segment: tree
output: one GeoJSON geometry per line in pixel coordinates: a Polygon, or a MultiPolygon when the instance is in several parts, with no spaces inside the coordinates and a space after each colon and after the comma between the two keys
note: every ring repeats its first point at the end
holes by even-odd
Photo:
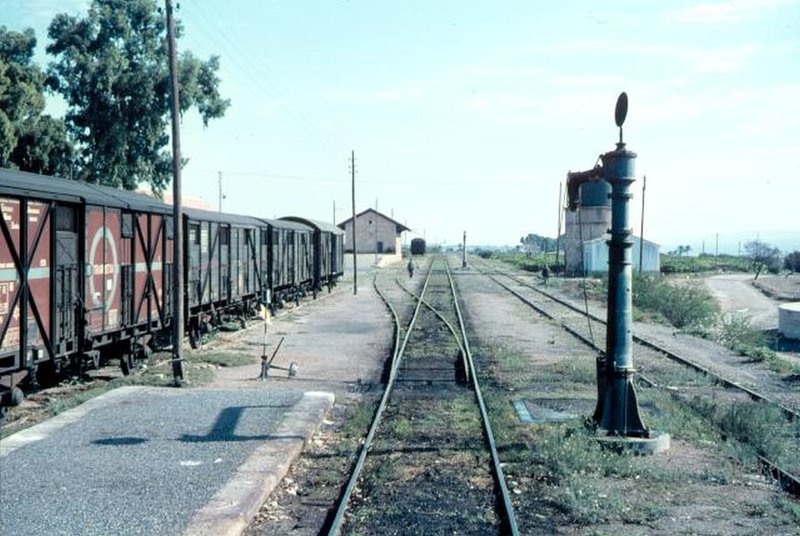
{"type": "Polygon", "coordinates": [[[41,68],[32,62],[36,41],[34,32],[30,29],[20,32],[9,31],[4,27],[0,27],[0,165],[39,173],[54,174],[66,174],[69,169],[72,150],[63,121],[42,114],[45,106],[44,92],[45,86],[45,75],[41,68]]]}
{"type": "MultiPolygon", "coordinates": [[[[48,67],[48,86],[65,98],[69,107],[66,116],[67,128],[78,144],[76,167],[81,178],[90,182],[134,189],[141,183],[147,183],[159,194],[169,183],[171,172],[171,157],[168,151],[169,83],[165,21],[155,0],[92,0],[87,17],[79,18],[59,13],[50,24],[48,34],[52,41],[46,50],[57,58],[48,67]]],[[[229,104],[218,92],[219,57],[213,56],[202,63],[189,52],[183,52],[179,61],[180,99],[181,114],[196,107],[206,127],[210,119],[222,117],[229,104]]],[[[178,24],[177,36],[183,32],[178,24]]]]}
{"type": "Polygon", "coordinates": [[[784,268],[794,273],[796,272],[800,272],[800,251],[794,251],[786,256],[784,260],[784,268]]]}
{"type": "Polygon", "coordinates": [[[773,269],[779,265],[780,251],[778,248],[759,240],[746,242],[745,247],[746,256],[750,259],[752,268],[755,270],[755,275],[754,280],[756,280],[764,268],[773,269]]]}
{"type": "Polygon", "coordinates": [[[534,233],[530,233],[526,236],[521,237],[520,242],[523,246],[527,246],[525,251],[542,251],[540,252],[555,251],[557,243],[555,239],[546,237],[534,233]]]}
{"type": "Polygon", "coordinates": [[[683,256],[684,253],[688,254],[691,250],[691,246],[687,245],[679,245],[676,250],[670,251],[668,254],[672,255],[683,256]]]}

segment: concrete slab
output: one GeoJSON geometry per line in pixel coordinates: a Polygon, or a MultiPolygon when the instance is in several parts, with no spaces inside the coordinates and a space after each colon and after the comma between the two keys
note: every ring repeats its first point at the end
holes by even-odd
{"type": "Polygon", "coordinates": [[[192,390],[127,387],[107,393],[53,419],[0,441],[0,525],[3,533],[20,535],[61,534],[236,534],[243,530],[274,486],[278,484],[334,401],[330,393],[263,390],[192,390]]]}
{"type": "Polygon", "coordinates": [[[594,404],[594,400],[571,398],[537,398],[530,400],[515,400],[513,403],[521,422],[530,424],[553,423],[563,422],[581,418],[582,415],[590,414],[594,404]]]}

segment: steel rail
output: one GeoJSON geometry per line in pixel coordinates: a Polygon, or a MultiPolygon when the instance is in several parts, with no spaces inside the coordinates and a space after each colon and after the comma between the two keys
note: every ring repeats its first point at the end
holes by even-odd
{"type": "MultiPolygon", "coordinates": [[[[728,379],[706,367],[659,345],[633,333],[632,338],[634,342],[658,352],[669,358],[712,378],[716,382],[726,387],[738,390],[748,395],[752,399],[770,404],[780,409],[788,420],[793,421],[800,418],[800,413],[787,406],[733,380],[728,379]]],[[[562,299],[532,285],[508,273],[500,274],[550,299],[603,325],[607,325],[606,321],[562,299]]],[[[524,298],[504,284],[496,280],[493,275],[489,275],[493,280],[514,294],[520,299],[547,317],[560,322],[564,329],[588,344],[586,338],[576,332],[554,317],[524,298]]],[[[591,346],[603,352],[592,343],[591,346]]]]}
{"type": "MultiPolygon", "coordinates": [[[[380,403],[376,411],[367,435],[361,447],[359,456],[341,499],[335,515],[327,532],[329,536],[339,535],[348,504],[362,472],[364,463],[371,446],[394,386],[398,369],[409,338],[417,319],[422,303],[418,302],[416,307],[407,327],[402,341],[399,346],[400,320],[387,298],[380,290],[377,285],[377,274],[373,279],[374,288],[382,300],[392,312],[395,322],[395,344],[389,378],[380,403]]],[[[433,270],[429,268],[422,292],[423,296],[428,285],[433,270]]]]}
{"type": "Polygon", "coordinates": [[[762,468],[763,472],[778,482],[779,486],[785,491],[796,496],[800,496],[800,478],[782,469],[774,462],[760,455],[757,455],[758,460],[762,468]]]}
{"type": "Polygon", "coordinates": [[[485,438],[489,445],[493,464],[496,483],[499,486],[506,516],[505,522],[504,533],[515,535],[519,533],[513,506],[497,449],[496,444],[487,410],[477,376],[475,366],[462,316],[454,283],[447,260],[445,258],[445,269],[452,292],[455,308],[463,340],[463,344],[465,351],[465,356],[468,362],[474,390],[475,396],[479,406],[484,427],[485,438]]]}
{"type": "MultiPolygon", "coordinates": [[[[659,352],[670,358],[711,377],[725,387],[741,390],[757,401],[772,404],[781,409],[788,420],[792,421],[800,416],[797,412],[791,409],[733,381],[725,379],[712,371],[640,337],[634,335],[634,341],[659,352]]],[[[783,469],[774,462],[760,455],[756,455],[764,473],[774,479],[783,490],[795,496],[800,496],[800,477],[793,474],[783,469]]],[[[481,271],[500,286],[504,288],[525,303],[548,318],[559,322],[564,329],[595,350],[602,351],[598,346],[573,330],[557,319],[525,298],[520,294],[495,278],[490,272],[481,271]]],[[[525,282],[507,273],[501,274],[545,296],[602,324],[607,324],[603,320],[525,282]]],[[[652,387],[659,387],[656,382],[640,373],[638,378],[652,387]]],[[[671,393],[674,398],[678,399],[676,393],[671,393]]]]}
{"type": "Polygon", "coordinates": [[[421,302],[443,322],[447,326],[457,343],[461,354],[464,365],[464,371],[467,376],[466,380],[469,381],[469,377],[471,374],[468,367],[466,353],[462,339],[457,333],[455,328],[439,311],[420,296],[418,296],[412,291],[406,287],[396,278],[395,281],[399,287],[415,299],[421,302]]]}

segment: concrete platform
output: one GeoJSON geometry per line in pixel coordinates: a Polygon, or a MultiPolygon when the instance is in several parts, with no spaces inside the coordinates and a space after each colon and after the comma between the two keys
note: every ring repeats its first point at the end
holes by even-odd
{"type": "Polygon", "coordinates": [[[286,472],[333,403],[332,393],[250,389],[246,390],[178,389],[127,387],[107,393],[61,415],[0,441],[0,533],[17,535],[200,534],[239,534],[286,472]]]}

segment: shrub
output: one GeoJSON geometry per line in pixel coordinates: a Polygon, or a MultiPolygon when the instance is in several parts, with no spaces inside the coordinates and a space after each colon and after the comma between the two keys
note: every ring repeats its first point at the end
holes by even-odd
{"type": "Polygon", "coordinates": [[[767,338],[762,331],[751,326],[751,317],[740,314],[730,314],[722,318],[718,328],[717,340],[726,347],[741,355],[749,357],[755,361],[772,361],[776,356],[775,352],[769,348],[767,338]]]}
{"type": "Polygon", "coordinates": [[[636,276],[633,283],[633,304],[641,309],[661,314],[665,318],[674,326],[678,328],[691,327],[700,327],[710,325],[715,319],[717,312],[716,304],[708,292],[698,285],[690,284],[677,286],[671,285],[660,277],[644,276],[636,276]]]}
{"type": "Polygon", "coordinates": [[[725,346],[732,349],[736,346],[766,346],[766,339],[763,333],[751,326],[751,317],[747,315],[733,313],[735,314],[724,315],[721,320],[719,327],[718,341],[725,346]]]}

